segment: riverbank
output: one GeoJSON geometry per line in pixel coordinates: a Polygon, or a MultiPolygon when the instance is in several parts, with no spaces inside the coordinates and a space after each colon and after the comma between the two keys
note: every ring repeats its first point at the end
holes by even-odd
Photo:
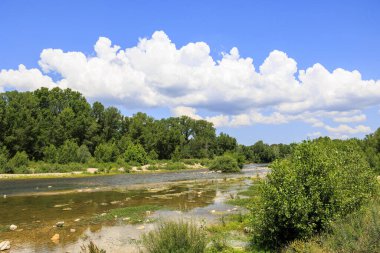
{"type": "MultiPolygon", "coordinates": [[[[158,182],[135,184],[127,184],[119,188],[78,189],[59,194],[49,194],[39,193],[34,195],[12,196],[0,200],[0,204],[7,207],[0,210],[0,234],[0,238],[10,240],[12,252],[79,252],[82,245],[94,241],[108,252],[139,252],[134,242],[138,241],[141,235],[155,228],[155,221],[162,219],[176,219],[194,220],[204,223],[208,226],[219,225],[221,217],[230,214],[239,214],[243,210],[226,202],[253,182],[250,178],[256,177],[258,168],[253,169],[248,167],[239,174],[223,174],[205,171],[207,173],[195,172],[189,174],[198,178],[191,180],[178,181],[168,180],[166,173],[158,182]],[[52,243],[51,239],[55,234],[59,234],[59,240],[52,243]],[[13,231],[9,229],[11,224],[15,224],[18,228],[13,231]],[[56,223],[64,221],[63,227],[57,227],[56,223]],[[206,179],[210,175],[224,177],[206,179]]],[[[119,184],[120,174],[112,177],[114,183],[119,184]]],[[[169,174],[179,179],[184,175],[175,172],[169,174]]],[[[153,174],[158,177],[163,174],[153,174]]],[[[49,189],[55,189],[53,185],[49,189]]],[[[87,178],[93,180],[97,178],[87,178]]]]}

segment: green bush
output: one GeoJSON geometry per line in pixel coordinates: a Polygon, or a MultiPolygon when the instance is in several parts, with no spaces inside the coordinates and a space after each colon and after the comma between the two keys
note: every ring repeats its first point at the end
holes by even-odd
{"type": "Polygon", "coordinates": [[[375,180],[363,153],[354,141],[333,141],[328,138],[304,142],[298,145],[289,159],[273,162],[272,171],[268,176],[267,182],[262,185],[260,192],[262,202],[259,211],[253,214],[255,233],[254,241],[265,247],[276,248],[296,239],[306,239],[329,228],[331,223],[339,217],[343,217],[356,210],[370,197],[373,192],[375,180]]]}
{"type": "Polygon", "coordinates": [[[29,163],[28,155],[27,155],[25,151],[21,151],[23,152],[17,152],[7,163],[5,167],[5,173],[29,173],[28,167],[29,163]]]}
{"type": "Polygon", "coordinates": [[[90,152],[87,146],[86,145],[82,145],[77,149],[76,154],[77,162],[82,163],[87,163],[91,158],[92,157],[90,152]]]}
{"type": "Polygon", "coordinates": [[[6,166],[8,161],[8,157],[9,155],[7,149],[5,147],[1,147],[3,148],[0,148],[0,173],[6,173],[6,166]]]}
{"type": "Polygon", "coordinates": [[[137,144],[131,144],[127,149],[124,154],[124,158],[127,163],[129,163],[139,165],[143,165],[148,163],[148,157],[146,152],[142,146],[143,145],[137,144]]]}
{"type": "Polygon", "coordinates": [[[43,160],[46,162],[53,163],[57,162],[58,158],[58,152],[57,148],[53,145],[52,144],[48,146],[46,146],[43,150],[43,160]]]}
{"type": "Polygon", "coordinates": [[[64,144],[58,149],[57,162],[61,164],[65,164],[78,161],[76,156],[78,148],[79,148],[77,143],[71,140],[68,140],[64,142],[64,144]]]}
{"type": "Polygon", "coordinates": [[[210,170],[219,171],[219,170],[225,173],[240,172],[240,168],[239,168],[237,160],[231,156],[226,155],[224,156],[220,156],[215,158],[211,163],[209,167],[210,170]]]}
{"type": "Polygon", "coordinates": [[[99,144],[96,148],[94,154],[95,157],[98,162],[115,162],[117,158],[118,152],[117,146],[111,143],[102,143],[104,144],[99,144]]]}
{"type": "Polygon", "coordinates": [[[204,230],[192,223],[188,223],[183,221],[176,222],[170,221],[165,222],[159,222],[156,229],[142,236],[142,242],[148,253],[200,253],[204,252],[207,244],[206,235],[204,230]]]}

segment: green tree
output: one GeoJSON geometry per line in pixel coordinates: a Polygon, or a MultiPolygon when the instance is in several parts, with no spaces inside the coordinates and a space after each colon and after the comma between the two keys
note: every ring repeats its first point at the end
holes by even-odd
{"type": "Polygon", "coordinates": [[[97,161],[100,162],[115,162],[117,158],[118,154],[118,150],[115,144],[111,143],[101,143],[96,147],[94,155],[97,161]]]}
{"type": "Polygon", "coordinates": [[[78,161],[77,154],[79,147],[77,143],[71,140],[66,140],[62,146],[58,149],[57,161],[61,164],[65,164],[78,161]]]}
{"type": "Polygon", "coordinates": [[[223,155],[225,156],[221,156],[214,158],[209,167],[210,170],[217,171],[221,171],[224,173],[240,172],[240,168],[239,168],[237,160],[233,157],[229,155],[223,155]]]}
{"type": "Polygon", "coordinates": [[[142,145],[138,144],[133,145],[132,143],[127,149],[124,154],[124,158],[127,163],[129,163],[141,165],[146,164],[148,163],[147,154],[142,145]]]}

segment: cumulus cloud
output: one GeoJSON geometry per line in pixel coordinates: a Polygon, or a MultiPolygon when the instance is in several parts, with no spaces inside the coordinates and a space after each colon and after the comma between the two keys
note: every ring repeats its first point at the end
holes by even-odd
{"type": "Polygon", "coordinates": [[[220,59],[214,59],[210,54],[210,47],[204,42],[192,42],[178,48],[163,31],[157,31],[149,38],[141,38],[136,46],[124,49],[117,45],[113,45],[109,38],[100,37],[94,47],[94,55],[86,55],[81,52],[66,52],[60,49],[44,49],[41,53],[39,63],[40,69],[28,69],[22,64],[18,69],[0,70],[0,91],[6,88],[15,88],[21,90],[32,90],[42,86],[49,87],[58,86],[64,88],[68,87],[79,91],[88,97],[124,105],[129,108],[164,107],[171,109],[173,115],[185,115],[198,119],[202,118],[211,121],[217,126],[236,126],[259,124],[283,124],[292,121],[302,121],[333,134],[348,135],[370,132],[369,127],[363,125],[349,126],[366,120],[363,110],[369,107],[379,105],[380,97],[380,80],[363,80],[358,70],[350,71],[339,68],[331,72],[318,62],[305,70],[298,70],[296,61],[284,52],[273,50],[256,70],[251,57],[241,57],[238,48],[234,47],[228,52],[223,52],[220,59]],[[341,125],[331,127],[325,123],[326,118],[341,125]],[[198,108],[211,113],[208,115],[197,115],[198,108]],[[53,82],[52,75],[59,76],[58,80],[53,82]]]}

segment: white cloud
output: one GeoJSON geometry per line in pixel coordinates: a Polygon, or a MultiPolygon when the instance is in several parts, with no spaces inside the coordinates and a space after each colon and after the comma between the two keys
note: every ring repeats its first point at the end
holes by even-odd
{"type": "Polygon", "coordinates": [[[32,90],[42,86],[52,87],[57,86],[64,88],[68,87],[82,92],[85,96],[101,100],[106,100],[132,108],[155,107],[166,107],[172,110],[174,115],[187,115],[194,118],[203,118],[212,122],[217,126],[236,126],[258,124],[282,124],[297,120],[307,123],[314,127],[324,129],[330,133],[353,134],[368,132],[369,128],[363,125],[351,126],[346,124],[366,121],[366,116],[361,112],[366,108],[380,104],[380,80],[363,80],[359,71],[349,71],[339,68],[331,72],[318,63],[304,70],[298,70],[296,61],[283,52],[276,50],[272,51],[257,71],[251,58],[241,57],[237,48],[232,48],[229,53],[222,53],[221,59],[217,60],[210,55],[210,47],[204,42],[192,42],[178,49],[163,31],[157,31],[149,38],[140,39],[136,46],[124,49],[112,43],[108,38],[100,37],[94,47],[95,55],[88,56],[81,52],[65,52],[60,49],[44,49],[41,53],[39,63],[40,69],[27,69],[23,64],[16,70],[0,70],[0,91],[7,87],[22,90],[32,90]],[[326,118],[344,125],[330,126],[325,124],[326,118]],[[213,116],[196,114],[198,109],[211,112],[213,116]],[[51,78],[52,73],[61,77],[56,82],[51,78]]]}

